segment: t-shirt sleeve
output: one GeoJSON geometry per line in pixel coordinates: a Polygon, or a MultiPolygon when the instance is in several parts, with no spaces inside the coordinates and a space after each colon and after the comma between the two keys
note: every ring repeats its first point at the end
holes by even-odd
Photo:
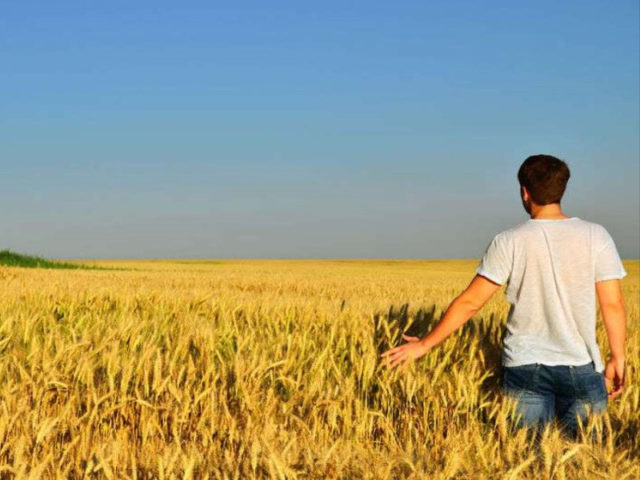
{"type": "Polygon", "coordinates": [[[601,243],[597,251],[595,261],[595,282],[616,279],[621,279],[625,277],[627,273],[623,265],[614,242],[610,234],[603,228],[602,230],[601,243]]]}
{"type": "Polygon", "coordinates": [[[504,232],[496,235],[486,249],[484,254],[476,270],[476,273],[487,278],[495,283],[502,285],[507,281],[512,271],[513,257],[511,251],[509,239],[504,232]]]}

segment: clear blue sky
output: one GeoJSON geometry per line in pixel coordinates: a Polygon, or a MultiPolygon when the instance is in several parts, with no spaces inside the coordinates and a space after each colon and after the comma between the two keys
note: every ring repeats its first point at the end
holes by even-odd
{"type": "Polygon", "coordinates": [[[516,171],[527,155],[547,152],[566,160],[573,172],[563,203],[566,214],[602,223],[611,233],[623,258],[640,257],[640,180],[639,9],[637,0],[600,1],[240,2],[4,2],[0,7],[0,247],[58,258],[247,257],[395,257],[399,258],[480,257],[495,233],[528,219],[519,201],[516,171]]]}

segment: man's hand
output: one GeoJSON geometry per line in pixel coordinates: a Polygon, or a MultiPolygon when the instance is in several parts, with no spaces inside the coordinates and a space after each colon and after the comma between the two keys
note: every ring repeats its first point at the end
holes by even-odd
{"type": "Polygon", "coordinates": [[[480,275],[476,275],[465,290],[451,302],[445,313],[433,330],[421,339],[417,337],[412,337],[402,334],[407,343],[386,351],[380,357],[386,357],[381,364],[393,367],[408,360],[421,358],[431,349],[443,341],[452,333],[459,328],[481,308],[500,287],[500,285],[480,275]]]}
{"type": "Polygon", "coordinates": [[[611,358],[606,366],[604,375],[605,377],[605,382],[608,393],[608,397],[612,399],[618,396],[622,393],[624,387],[625,379],[624,359],[611,358]]]}
{"type": "Polygon", "coordinates": [[[414,337],[403,334],[402,338],[408,341],[407,343],[388,350],[380,355],[383,357],[387,357],[382,361],[382,365],[392,367],[405,362],[418,359],[425,355],[429,349],[418,337],[414,337]]]}

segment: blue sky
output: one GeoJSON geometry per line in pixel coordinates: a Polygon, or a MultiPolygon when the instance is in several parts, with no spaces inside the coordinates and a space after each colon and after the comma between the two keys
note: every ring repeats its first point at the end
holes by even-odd
{"type": "Polygon", "coordinates": [[[0,247],[58,258],[280,257],[289,258],[478,258],[496,232],[528,219],[519,201],[516,171],[529,154],[550,153],[566,160],[573,172],[563,203],[566,214],[598,222],[610,231],[623,258],[640,257],[640,174],[639,13],[638,1],[617,1],[515,2],[511,1],[401,2],[100,2],[5,2],[0,8],[0,203],[0,247]]]}

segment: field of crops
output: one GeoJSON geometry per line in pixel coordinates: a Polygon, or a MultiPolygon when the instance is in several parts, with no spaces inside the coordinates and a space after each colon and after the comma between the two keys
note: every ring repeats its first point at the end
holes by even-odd
{"type": "MultiPolygon", "coordinates": [[[[524,432],[512,432],[506,419],[509,411],[499,395],[500,341],[508,307],[501,290],[472,320],[440,346],[403,371],[380,368],[379,353],[398,343],[401,331],[419,335],[436,322],[450,301],[470,282],[477,261],[162,261],[154,262],[100,262],[113,270],[53,270],[0,267],[0,479],[52,478],[223,479],[381,479],[394,478],[471,479],[640,479],[640,261],[624,261],[629,274],[623,281],[628,313],[628,389],[610,405],[604,419],[592,426],[603,439],[597,443],[568,441],[555,428],[546,431],[538,448],[530,444],[524,432]]],[[[609,347],[600,321],[597,337],[605,356],[609,347]]]]}

